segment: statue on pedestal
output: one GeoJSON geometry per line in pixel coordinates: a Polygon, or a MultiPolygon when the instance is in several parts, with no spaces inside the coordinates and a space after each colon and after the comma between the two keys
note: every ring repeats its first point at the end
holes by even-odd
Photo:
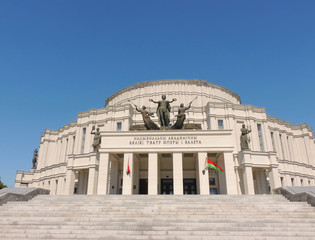
{"type": "Polygon", "coordinates": [[[33,166],[32,169],[36,169],[37,167],[37,161],[38,155],[38,151],[39,150],[35,149],[33,154],[33,158],[32,162],[33,166]]]}
{"type": "Polygon", "coordinates": [[[145,106],[142,107],[142,109],[138,109],[136,105],[134,105],[137,111],[141,113],[143,118],[144,124],[147,130],[159,130],[160,128],[152,121],[150,117],[152,116],[153,118],[153,113],[150,113],[147,111],[145,106]]]}
{"type": "Polygon", "coordinates": [[[241,146],[241,150],[250,150],[249,145],[249,139],[247,135],[252,131],[250,130],[248,130],[245,126],[245,124],[243,124],[241,130],[240,128],[241,132],[240,141],[241,146]]]}
{"type": "Polygon", "coordinates": [[[156,103],[158,104],[157,111],[156,110],[158,118],[161,125],[161,127],[167,127],[169,126],[170,118],[170,109],[171,111],[170,103],[171,103],[177,100],[175,98],[171,101],[166,100],[166,96],[164,95],[162,95],[162,100],[160,101],[154,101],[153,99],[149,99],[150,102],[156,103]]]}
{"type": "Polygon", "coordinates": [[[98,152],[100,147],[101,141],[101,135],[99,131],[101,129],[97,128],[95,132],[95,126],[93,126],[91,132],[91,134],[94,134],[94,140],[92,145],[93,147],[94,152],[98,152]]]}

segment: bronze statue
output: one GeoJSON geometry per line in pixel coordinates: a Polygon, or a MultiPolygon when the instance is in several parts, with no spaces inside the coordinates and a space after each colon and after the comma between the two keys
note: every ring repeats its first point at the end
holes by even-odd
{"type": "Polygon", "coordinates": [[[38,151],[36,148],[34,151],[32,163],[33,165],[32,169],[36,169],[37,167],[37,161],[38,155],[38,151]]]}
{"type": "Polygon", "coordinates": [[[186,117],[185,111],[189,109],[190,108],[192,103],[195,99],[189,103],[188,107],[184,107],[184,105],[185,104],[181,103],[179,108],[178,110],[177,119],[175,123],[172,127],[172,129],[182,129],[184,124],[184,119],[185,121],[186,117]]]}
{"type": "Polygon", "coordinates": [[[94,152],[98,152],[100,147],[101,141],[101,135],[99,131],[101,129],[97,128],[95,133],[95,126],[93,126],[91,132],[91,134],[94,134],[94,138],[93,145],[92,144],[94,151],[94,152]]]}
{"type": "Polygon", "coordinates": [[[241,132],[240,141],[241,146],[241,150],[250,150],[249,145],[249,139],[247,135],[252,131],[250,130],[248,130],[245,126],[245,124],[243,124],[241,130],[240,128],[241,132]]]}
{"type": "Polygon", "coordinates": [[[136,105],[134,105],[137,111],[141,113],[143,118],[144,124],[147,130],[159,130],[160,128],[152,121],[150,117],[152,116],[153,118],[153,113],[150,113],[147,111],[145,106],[141,107],[143,108],[139,110],[136,105]]]}
{"type": "Polygon", "coordinates": [[[158,118],[161,125],[162,126],[169,126],[170,118],[170,109],[171,111],[170,103],[171,103],[177,100],[175,98],[171,101],[166,100],[166,96],[164,95],[162,95],[162,100],[160,101],[154,101],[153,99],[149,99],[150,102],[156,103],[158,104],[157,111],[156,110],[158,118]]]}

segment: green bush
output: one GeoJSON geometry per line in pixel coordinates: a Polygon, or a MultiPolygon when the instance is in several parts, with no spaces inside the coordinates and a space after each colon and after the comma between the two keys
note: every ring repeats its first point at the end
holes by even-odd
{"type": "Polygon", "coordinates": [[[0,181],[0,189],[7,188],[7,186],[1,182],[1,179],[0,181]]]}

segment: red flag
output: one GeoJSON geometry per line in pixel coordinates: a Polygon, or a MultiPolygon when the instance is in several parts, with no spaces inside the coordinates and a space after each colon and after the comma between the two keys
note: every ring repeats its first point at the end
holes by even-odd
{"type": "Polygon", "coordinates": [[[208,158],[206,158],[207,162],[206,166],[215,170],[220,171],[218,172],[223,172],[223,170],[220,166],[213,162],[208,158]]]}
{"type": "Polygon", "coordinates": [[[131,173],[129,165],[129,158],[128,161],[128,165],[126,173],[128,175],[131,173]]]}

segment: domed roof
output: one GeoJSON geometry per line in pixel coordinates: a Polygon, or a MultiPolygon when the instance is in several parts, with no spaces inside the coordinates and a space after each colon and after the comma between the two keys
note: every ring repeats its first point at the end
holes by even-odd
{"type": "Polygon", "coordinates": [[[106,102],[105,107],[109,106],[122,104],[128,101],[137,101],[137,104],[139,104],[140,99],[147,98],[157,97],[163,94],[167,95],[169,99],[174,97],[178,99],[182,102],[185,102],[187,96],[204,98],[205,101],[209,102],[224,102],[229,103],[240,104],[241,102],[239,95],[225,88],[215,84],[213,84],[203,80],[191,79],[192,80],[184,79],[170,79],[168,80],[147,81],[138,83],[123,89],[117,92],[107,99],[106,102]]]}

